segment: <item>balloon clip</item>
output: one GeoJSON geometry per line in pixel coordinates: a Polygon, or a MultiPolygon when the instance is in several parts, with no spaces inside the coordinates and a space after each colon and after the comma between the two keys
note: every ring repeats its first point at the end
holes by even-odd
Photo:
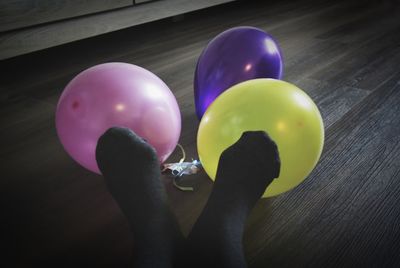
{"type": "Polygon", "coordinates": [[[201,162],[197,160],[193,160],[193,158],[191,162],[184,162],[184,161],[186,157],[185,151],[179,143],[178,146],[181,150],[183,155],[179,162],[175,163],[167,163],[163,164],[162,168],[162,172],[166,172],[170,171],[170,173],[173,177],[173,183],[175,187],[182,191],[194,191],[194,187],[188,187],[179,185],[179,181],[181,180],[184,175],[192,175],[197,173],[201,170],[202,166],[201,162]]]}

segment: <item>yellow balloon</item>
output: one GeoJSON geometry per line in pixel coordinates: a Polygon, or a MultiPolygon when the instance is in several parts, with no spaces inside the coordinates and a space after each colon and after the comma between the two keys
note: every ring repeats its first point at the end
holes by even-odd
{"type": "Polygon", "coordinates": [[[279,178],[275,179],[266,190],[263,197],[274,196],[287,191],[301,183],[310,173],[317,163],[321,155],[324,141],[324,126],[319,110],[313,101],[304,91],[289,83],[280,80],[270,79],[254,79],[235,85],[220,95],[209,107],[201,120],[197,136],[197,146],[200,160],[207,174],[214,180],[216,174],[219,158],[223,151],[238,140],[244,131],[255,130],[264,130],[277,143],[281,161],[281,169],[279,178]]]}

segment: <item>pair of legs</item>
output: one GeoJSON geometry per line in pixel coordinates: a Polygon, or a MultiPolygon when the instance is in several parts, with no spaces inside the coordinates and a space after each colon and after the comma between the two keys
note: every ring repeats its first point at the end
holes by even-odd
{"type": "Polygon", "coordinates": [[[220,157],[216,179],[210,196],[206,205],[187,238],[184,238],[173,214],[169,208],[168,199],[163,184],[160,179],[160,168],[155,149],[127,128],[111,128],[99,139],[96,150],[96,158],[100,169],[105,178],[108,189],[128,219],[134,238],[134,246],[133,261],[134,267],[222,267],[246,267],[242,244],[242,239],[245,222],[250,211],[273,179],[279,176],[280,164],[278,152],[276,145],[263,131],[245,132],[237,142],[225,150],[220,157]]]}

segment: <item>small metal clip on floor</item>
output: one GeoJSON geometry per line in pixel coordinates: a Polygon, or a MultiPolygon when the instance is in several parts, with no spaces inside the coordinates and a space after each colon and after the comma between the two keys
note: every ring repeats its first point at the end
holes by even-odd
{"type": "Polygon", "coordinates": [[[162,172],[167,172],[169,171],[171,176],[173,177],[173,183],[176,188],[182,191],[193,191],[194,189],[193,187],[189,187],[180,185],[179,184],[181,180],[184,175],[190,175],[198,173],[202,168],[201,162],[198,160],[193,160],[190,162],[184,162],[186,157],[186,153],[182,145],[178,144],[177,143],[177,147],[181,150],[182,154],[182,157],[178,162],[174,163],[167,163],[163,164],[162,168],[162,172]]]}

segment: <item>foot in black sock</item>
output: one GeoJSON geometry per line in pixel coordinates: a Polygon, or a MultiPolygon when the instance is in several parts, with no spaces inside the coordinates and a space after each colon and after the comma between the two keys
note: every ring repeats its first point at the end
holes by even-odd
{"type": "Polygon", "coordinates": [[[182,243],[183,238],[175,219],[169,208],[167,197],[163,184],[160,179],[160,166],[155,150],[144,140],[128,129],[115,127],[108,130],[99,139],[96,150],[96,159],[99,167],[104,177],[109,191],[127,218],[132,229],[134,244],[133,262],[135,267],[172,267],[179,247],[182,243]]]}
{"type": "Polygon", "coordinates": [[[263,131],[248,131],[243,133],[239,140],[234,144],[226,149],[221,155],[219,162],[214,189],[213,191],[227,191],[231,196],[235,196],[235,199],[241,198],[250,210],[261,197],[267,187],[273,180],[279,176],[280,170],[280,160],[277,146],[273,140],[263,131]]]}
{"type": "Polygon", "coordinates": [[[187,267],[247,267],[243,252],[242,239],[245,222],[250,211],[273,179],[279,177],[280,167],[280,161],[277,146],[268,136],[265,132],[260,131],[244,132],[238,141],[223,152],[220,158],[216,178],[211,195],[202,213],[193,228],[187,240],[188,255],[185,261],[187,267]]]}

